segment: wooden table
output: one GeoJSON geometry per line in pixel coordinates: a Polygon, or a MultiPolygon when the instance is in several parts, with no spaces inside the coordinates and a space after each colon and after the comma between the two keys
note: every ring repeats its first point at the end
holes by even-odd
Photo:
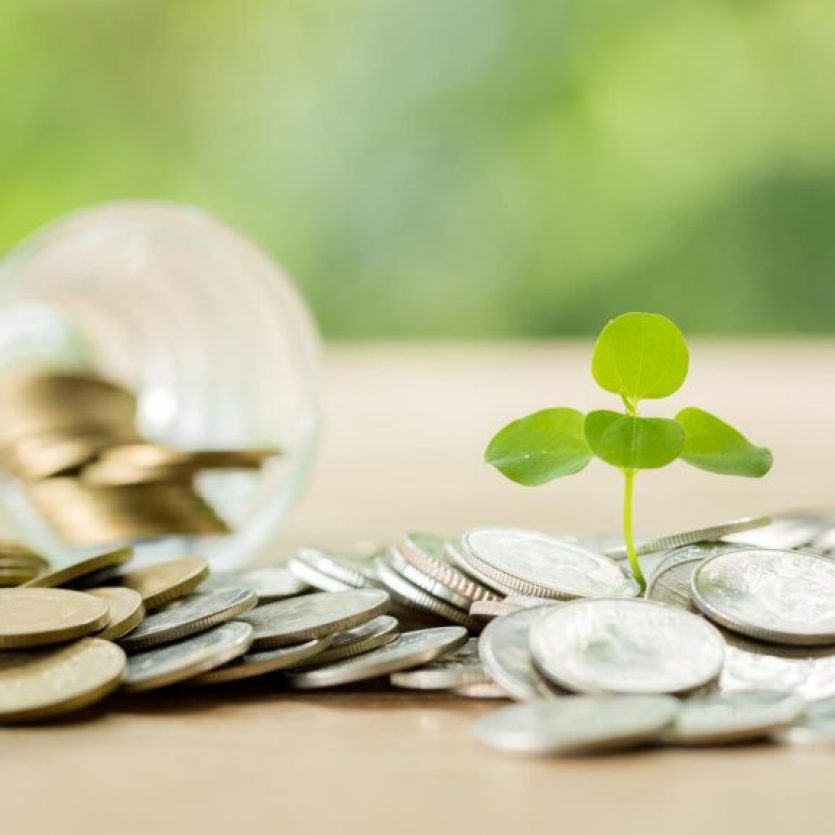
{"type": "MultiPolygon", "coordinates": [[[[58,833],[341,833],[603,833],[832,832],[832,754],[757,746],[723,750],[641,752],[604,758],[542,761],[505,758],[480,748],[471,735],[472,722],[496,704],[375,690],[290,696],[260,686],[196,695],[186,689],[111,701],[108,709],[67,724],[0,730],[0,834],[58,833]]],[[[478,523],[527,525],[555,531],[602,532],[618,526],[620,481],[600,464],[580,476],[533,491],[514,486],[480,463],[484,443],[507,419],[548,405],[601,406],[615,401],[595,389],[587,372],[589,345],[572,343],[468,346],[435,344],[339,346],[327,353],[327,431],[309,489],[284,529],[276,553],[302,542],[344,543],[363,538],[387,539],[414,527],[453,533],[478,523]]],[[[690,403],[715,411],[776,452],[774,472],[762,482],[713,477],[680,465],[641,477],[638,484],[638,527],[648,532],[671,531],[749,513],[831,503],[835,485],[835,342],[696,343],[690,379],[683,393],[656,410],[664,415],[690,403]]]]}

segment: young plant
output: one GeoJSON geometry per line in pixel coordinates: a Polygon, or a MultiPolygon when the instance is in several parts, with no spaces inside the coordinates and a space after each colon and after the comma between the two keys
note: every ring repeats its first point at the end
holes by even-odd
{"type": "Polygon", "coordinates": [[[752,445],[740,432],[713,415],[696,407],[684,408],[674,419],[639,416],[639,406],[642,400],[666,398],[678,391],[688,374],[689,354],[685,339],[675,324],[662,315],[629,312],[609,322],[599,336],[593,351],[592,374],[599,387],[620,397],[625,411],[598,410],[585,415],[569,407],[547,408],[508,424],[490,441],[484,459],[508,478],[522,485],[533,486],[582,471],[594,456],[622,471],[624,480],[623,533],[631,570],[643,590],[645,582],[635,550],[633,535],[633,496],[635,477],[639,471],[664,467],[679,458],[694,467],[718,474],[759,478],[767,474],[773,462],[770,450],[752,445]]]}

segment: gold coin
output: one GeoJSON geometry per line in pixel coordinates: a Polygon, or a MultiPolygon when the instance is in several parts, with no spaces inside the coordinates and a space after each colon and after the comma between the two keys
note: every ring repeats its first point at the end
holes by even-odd
{"type": "Polygon", "coordinates": [[[135,431],[127,430],[117,436],[113,434],[103,435],[55,435],[37,436],[23,439],[4,455],[5,467],[21,478],[27,480],[38,480],[52,477],[75,471],[95,460],[101,451],[115,444],[124,442],[135,436],[135,431]]]}
{"type": "Polygon", "coordinates": [[[117,645],[97,638],[86,638],[65,647],[27,652],[0,652],[0,721],[9,722],[24,721],[45,718],[80,709],[100,700],[117,688],[123,676],[126,662],[125,654],[117,645]]]}
{"type": "Polygon", "coordinates": [[[80,592],[62,589],[32,588],[21,587],[13,589],[0,589],[0,648],[9,649],[25,648],[69,641],[98,631],[106,626],[108,621],[108,608],[104,601],[80,592]]]}
{"type": "Polygon", "coordinates": [[[6,372],[0,378],[0,443],[6,448],[33,436],[53,434],[93,434],[134,426],[136,402],[132,394],[117,384],[92,375],[62,374],[27,371],[23,373],[6,372]]]}
{"type": "Polygon", "coordinates": [[[39,575],[25,584],[29,587],[49,588],[67,585],[93,573],[125,563],[131,558],[133,551],[129,548],[115,548],[86,558],[67,566],[39,575]]]}
{"type": "Polygon", "coordinates": [[[175,466],[165,466],[144,467],[117,461],[97,461],[85,467],[81,474],[81,478],[88,484],[100,486],[122,486],[171,482],[190,483],[194,475],[192,469],[185,469],[175,466]]]}
{"type": "Polygon", "coordinates": [[[122,574],[119,579],[123,585],[138,592],[142,598],[146,611],[155,609],[166,603],[190,593],[209,575],[209,567],[205,560],[195,555],[166,561],[138,568],[122,574]]]}
{"type": "Polygon", "coordinates": [[[102,462],[152,470],[157,469],[170,472],[177,470],[194,473],[204,469],[257,469],[269,458],[279,455],[280,451],[276,449],[250,449],[178,450],[151,443],[114,446],[105,451],[102,457],[102,462]]]}
{"type": "Polygon", "coordinates": [[[102,587],[94,589],[85,590],[85,593],[92,595],[105,601],[108,607],[109,621],[103,630],[98,633],[97,637],[109,640],[115,640],[124,636],[134,629],[143,619],[145,611],[141,595],[132,589],[120,587],[102,587]]]}
{"type": "Polygon", "coordinates": [[[45,558],[22,543],[8,540],[0,540],[0,557],[6,557],[36,561],[46,564],[45,558]]]}
{"type": "Polygon", "coordinates": [[[168,535],[216,535],[229,532],[228,528],[207,503],[186,484],[174,483],[97,487],[72,478],[52,478],[28,485],[28,494],[48,524],[65,543],[77,546],[105,545],[109,543],[161,537],[168,535]]]}
{"type": "Polygon", "coordinates": [[[0,586],[5,587],[12,587],[19,586],[33,579],[38,573],[36,569],[16,567],[0,567],[0,586]]]}

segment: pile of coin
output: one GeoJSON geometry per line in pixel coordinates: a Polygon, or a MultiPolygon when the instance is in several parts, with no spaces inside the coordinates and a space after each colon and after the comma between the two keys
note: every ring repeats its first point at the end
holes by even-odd
{"type": "Polygon", "coordinates": [[[67,545],[85,547],[173,535],[216,535],[229,532],[226,524],[194,489],[194,477],[202,471],[256,469],[277,452],[270,450],[229,450],[179,451],[143,439],[136,426],[136,400],[133,394],[120,385],[94,375],[8,371],[0,377],[0,468],[21,481],[30,501],[59,538],[67,545]]]}
{"type": "Polygon", "coordinates": [[[575,539],[516,529],[477,528],[454,540],[413,532],[389,547],[357,549],[344,553],[305,547],[286,564],[211,576],[206,562],[198,556],[132,567],[130,548],[104,550],[57,570],[42,569],[19,587],[0,590],[0,721],[31,721],[86,707],[118,690],[126,695],[173,685],[222,692],[234,682],[256,680],[278,691],[321,690],[372,681],[390,689],[432,691],[466,698],[512,700],[520,703],[485,715],[474,728],[478,740],[497,750],[542,755],[605,751],[650,744],[689,746],[764,740],[786,743],[835,743],[835,561],[830,547],[835,515],[821,512],[735,522],[642,544],[649,581],[643,596],[621,561],[575,539]]]}

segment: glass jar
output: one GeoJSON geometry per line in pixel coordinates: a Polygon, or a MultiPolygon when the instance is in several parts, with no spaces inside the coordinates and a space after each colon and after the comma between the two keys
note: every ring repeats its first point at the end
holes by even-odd
{"type": "MultiPolygon", "coordinates": [[[[278,447],[284,453],[257,472],[203,473],[197,479],[196,488],[233,530],[231,535],[195,540],[174,537],[138,545],[139,557],[198,552],[206,555],[217,569],[232,569],[253,560],[268,545],[306,475],[316,441],[320,379],[317,329],[303,300],[285,273],[256,246],[199,209],[153,202],[127,202],[97,206],[63,218],[33,235],[0,263],[0,370],[20,363],[51,370],[93,371],[122,383],[138,396],[138,430],[150,440],[183,449],[278,447]]],[[[5,528],[62,564],[79,555],[61,544],[44,525],[12,478],[0,487],[0,508],[5,528]]]]}

